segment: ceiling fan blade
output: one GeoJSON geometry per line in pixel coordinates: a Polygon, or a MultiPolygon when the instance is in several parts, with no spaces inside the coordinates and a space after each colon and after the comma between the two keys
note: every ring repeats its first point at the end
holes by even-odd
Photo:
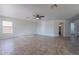
{"type": "Polygon", "coordinates": [[[41,16],[38,14],[32,16],[35,17],[32,19],[38,19],[36,20],[40,19],[40,21],[42,17],[46,17],[45,16],[41,16]]]}
{"type": "Polygon", "coordinates": [[[46,17],[44,16],[39,16],[42,17],[46,17]]]}

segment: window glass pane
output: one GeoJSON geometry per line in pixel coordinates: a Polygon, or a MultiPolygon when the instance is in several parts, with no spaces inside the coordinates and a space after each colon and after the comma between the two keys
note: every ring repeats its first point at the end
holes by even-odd
{"type": "Polygon", "coordinates": [[[3,26],[12,26],[12,22],[10,21],[3,21],[3,26]]]}
{"type": "Polygon", "coordinates": [[[71,33],[74,34],[75,32],[75,23],[71,23],[71,33]]]}
{"type": "Polygon", "coordinates": [[[4,21],[2,22],[3,28],[3,33],[12,33],[13,32],[12,23],[11,21],[4,21]]]}

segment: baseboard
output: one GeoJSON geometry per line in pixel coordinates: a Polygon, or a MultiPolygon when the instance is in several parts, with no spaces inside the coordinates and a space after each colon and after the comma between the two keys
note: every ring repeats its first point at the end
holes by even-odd
{"type": "Polygon", "coordinates": [[[26,36],[24,37],[32,37],[36,35],[34,34],[30,34],[32,35],[13,35],[6,37],[8,36],[4,36],[1,38],[0,39],[10,39],[15,38],[22,37],[26,36]]]}
{"type": "MultiPolygon", "coordinates": [[[[58,36],[54,36],[46,35],[36,34],[33,34],[29,35],[14,35],[7,37],[5,36],[1,38],[0,39],[9,39],[22,37],[29,37],[38,36],[49,37],[60,37],[58,36]]],[[[63,36],[66,37],[71,37],[69,36],[63,36]]]]}
{"type": "Polygon", "coordinates": [[[52,37],[58,37],[60,36],[56,36],[46,35],[36,34],[36,36],[41,36],[52,37]]]}
{"type": "MultiPolygon", "coordinates": [[[[56,36],[46,35],[37,34],[34,36],[41,36],[52,37],[59,37],[57,34],[56,36]]],[[[60,36],[63,37],[71,37],[69,36],[60,36]]]]}

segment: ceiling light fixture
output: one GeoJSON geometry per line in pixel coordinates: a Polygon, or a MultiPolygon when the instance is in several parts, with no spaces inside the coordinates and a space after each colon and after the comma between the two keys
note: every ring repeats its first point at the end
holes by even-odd
{"type": "Polygon", "coordinates": [[[40,19],[38,17],[35,19],[40,19]]]}

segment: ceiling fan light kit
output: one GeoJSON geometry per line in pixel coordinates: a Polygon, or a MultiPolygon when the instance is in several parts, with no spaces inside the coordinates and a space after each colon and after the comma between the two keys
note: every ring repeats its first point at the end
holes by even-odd
{"type": "Polygon", "coordinates": [[[41,19],[37,17],[36,19],[39,20],[37,19],[41,19]]]}

